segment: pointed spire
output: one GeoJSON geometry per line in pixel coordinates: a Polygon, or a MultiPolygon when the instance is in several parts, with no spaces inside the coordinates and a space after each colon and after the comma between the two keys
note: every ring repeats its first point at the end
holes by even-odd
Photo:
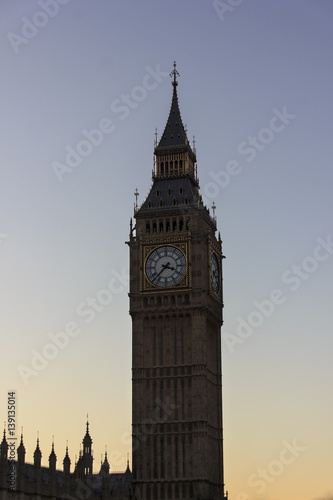
{"type": "Polygon", "coordinates": [[[129,453],[127,453],[127,467],[125,473],[126,473],[130,472],[129,461],[129,453]]]}
{"type": "Polygon", "coordinates": [[[63,460],[63,468],[64,474],[68,476],[70,473],[70,466],[71,462],[70,458],[68,454],[68,440],[66,443],[66,452],[65,456],[63,460]]]}
{"type": "Polygon", "coordinates": [[[49,456],[49,467],[52,472],[55,472],[56,468],[56,464],[57,458],[54,449],[54,436],[52,436],[52,447],[51,452],[49,456]]]}
{"type": "MultiPolygon", "coordinates": [[[[83,446],[83,450],[80,449],[80,459],[81,457],[85,460],[92,460],[92,441],[91,437],[89,433],[89,422],[87,419],[86,429],[86,433],[84,437],[82,442],[83,446]]],[[[87,418],[88,420],[88,416],[87,414],[87,418]]]]}
{"type": "Polygon", "coordinates": [[[39,445],[39,432],[38,430],[37,437],[37,441],[36,448],[34,454],[34,465],[36,468],[40,468],[41,466],[41,460],[42,454],[39,445]]]}
{"type": "Polygon", "coordinates": [[[173,79],[172,83],[173,89],[173,93],[171,106],[168,119],[163,133],[158,144],[155,148],[155,153],[166,148],[176,147],[176,148],[188,146],[189,148],[189,142],[186,135],[186,131],[182,121],[178,103],[177,88],[178,84],[177,77],[179,74],[176,68],[176,64],[174,61],[174,68],[170,75],[173,79]]]}
{"type": "Polygon", "coordinates": [[[107,456],[107,447],[105,444],[105,456],[103,464],[102,461],[102,455],[101,458],[101,468],[100,473],[105,476],[109,474],[110,468],[110,467],[107,456]]]}
{"type": "Polygon", "coordinates": [[[23,427],[21,430],[21,437],[20,444],[17,450],[18,460],[19,465],[23,465],[25,461],[25,457],[26,451],[23,442],[23,427]]]}
{"type": "Polygon", "coordinates": [[[1,462],[5,462],[7,461],[8,453],[8,444],[6,440],[6,429],[4,425],[3,438],[3,439],[0,445],[0,456],[1,462]]]}

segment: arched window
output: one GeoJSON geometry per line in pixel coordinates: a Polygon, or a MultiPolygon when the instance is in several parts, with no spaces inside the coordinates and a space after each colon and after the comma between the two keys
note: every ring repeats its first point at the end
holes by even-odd
{"type": "Polygon", "coordinates": [[[183,194],[183,189],[181,186],[179,189],[180,194],[183,194]]]}
{"type": "Polygon", "coordinates": [[[154,221],[153,224],[153,233],[156,233],[157,232],[157,228],[156,221],[154,221]]]}
{"type": "Polygon", "coordinates": [[[183,163],[181,159],[179,162],[179,174],[181,175],[183,172],[183,163]]]}
{"type": "Polygon", "coordinates": [[[190,223],[190,219],[188,218],[187,217],[186,224],[186,230],[189,230],[190,223]]]}
{"type": "Polygon", "coordinates": [[[175,164],[175,174],[177,177],[178,173],[178,162],[176,159],[175,164]]]}
{"type": "Polygon", "coordinates": [[[183,230],[184,222],[182,217],[179,221],[179,229],[180,231],[183,230]]]}
{"type": "Polygon", "coordinates": [[[159,232],[163,232],[164,228],[163,225],[164,227],[163,221],[160,221],[159,226],[159,232]]]}
{"type": "Polygon", "coordinates": [[[170,161],[170,174],[172,177],[173,173],[173,161],[170,161]]]}
{"type": "Polygon", "coordinates": [[[166,232],[170,231],[170,220],[167,220],[166,223],[166,232]]]}
{"type": "Polygon", "coordinates": [[[187,206],[188,202],[188,198],[186,196],[184,202],[187,206]]]}
{"type": "Polygon", "coordinates": [[[170,197],[171,193],[171,189],[169,186],[168,190],[168,194],[170,197]]]}
{"type": "Polygon", "coordinates": [[[161,170],[161,175],[164,176],[164,162],[161,162],[161,168],[160,166],[161,170]]]}
{"type": "Polygon", "coordinates": [[[177,222],[175,218],[172,223],[172,230],[175,231],[176,231],[177,227],[177,222]]]}
{"type": "Polygon", "coordinates": [[[150,222],[146,223],[146,233],[149,234],[150,232],[150,223],[148,223],[150,222]]]}
{"type": "Polygon", "coordinates": [[[151,208],[152,205],[150,201],[148,203],[148,208],[151,208]]]}
{"type": "Polygon", "coordinates": [[[169,171],[168,162],[165,162],[165,175],[168,176],[169,175],[169,171]]]}
{"type": "Polygon", "coordinates": [[[159,206],[160,205],[162,208],[163,204],[163,200],[160,200],[159,206]]]}
{"type": "Polygon", "coordinates": [[[158,188],[156,191],[156,196],[160,196],[160,191],[158,188]]]}

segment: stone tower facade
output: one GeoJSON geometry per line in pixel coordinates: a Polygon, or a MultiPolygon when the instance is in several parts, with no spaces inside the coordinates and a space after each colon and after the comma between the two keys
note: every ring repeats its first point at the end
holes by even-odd
{"type": "Polygon", "coordinates": [[[169,117],[159,142],[155,141],[153,183],[150,192],[140,208],[135,208],[135,227],[131,223],[130,242],[130,313],[132,318],[133,406],[132,424],[133,440],[133,478],[136,497],[147,500],[170,499],[199,499],[224,500],[221,359],[221,335],[223,299],[222,288],[222,240],[216,236],[216,221],[204,205],[199,190],[196,162],[196,150],[189,143],[179,110],[177,91],[177,72],[175,64],[172,76],[173,95],[169,117]]]}

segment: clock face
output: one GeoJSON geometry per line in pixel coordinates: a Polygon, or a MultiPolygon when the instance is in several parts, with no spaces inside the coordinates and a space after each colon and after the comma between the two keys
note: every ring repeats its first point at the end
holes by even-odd
{"type": "Polygon", "coordinates": [[[186,272],[186,260],[185,256],[181,250],[172,246],[162,246],[152,251],[147,259],[145,267],[146,276],[151,283],[156,286],[166,288],[174,286],[183,278],[186,272]]]}
{"type": "Polygon", "coordinates": [[[218,260],[216,254],[213,252],[211,252],[210,274],[211,280],[211,285],[213,290],[217,295],[219,292],[220,286],[219,269],[218,260]]]}

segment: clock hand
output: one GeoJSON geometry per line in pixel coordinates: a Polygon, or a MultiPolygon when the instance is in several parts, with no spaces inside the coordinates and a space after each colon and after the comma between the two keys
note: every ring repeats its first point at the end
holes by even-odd
{"type": "Polygon", "coordinates": [[[170,265],[170,264],[168,261],[167,264],[163,265],[162,263],[162,268],[158,274],[156,275],[152,281],[155,281],[165,269],[174,269],[169,267],[170,265]]]}

